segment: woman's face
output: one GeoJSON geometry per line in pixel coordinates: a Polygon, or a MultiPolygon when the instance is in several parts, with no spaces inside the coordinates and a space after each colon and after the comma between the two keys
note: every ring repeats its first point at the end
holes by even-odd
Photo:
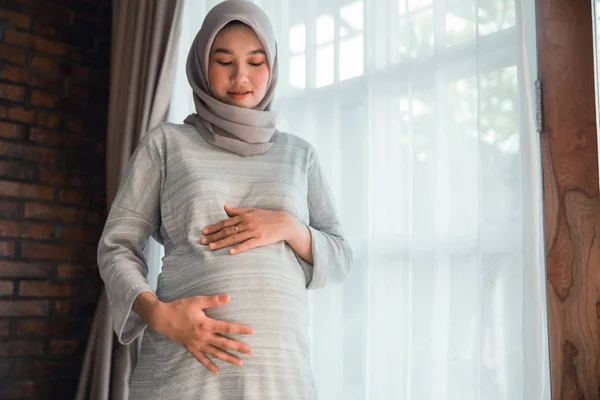
{"type": "Polygon", "coordinates": [[[265,96],[270,73],[266,55],[263,46],[253,30],[245,24],[235,24],[221,30],[216,36],[211,48],[208,69],[208,77],[212,96],[224,103],[243,108],[255,108],[265,96]]]}

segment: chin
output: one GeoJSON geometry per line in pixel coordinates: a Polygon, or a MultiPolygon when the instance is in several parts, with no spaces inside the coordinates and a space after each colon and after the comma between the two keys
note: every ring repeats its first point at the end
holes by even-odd
{"type": "Polygon", "coordinates": [[[233,100],[228,98],[226,99],[222,99],[221,101],[227,104],[238,107],[243,108],[247,108],[249,109],[254,108],[259,104],[251,100],[233,100]]]}

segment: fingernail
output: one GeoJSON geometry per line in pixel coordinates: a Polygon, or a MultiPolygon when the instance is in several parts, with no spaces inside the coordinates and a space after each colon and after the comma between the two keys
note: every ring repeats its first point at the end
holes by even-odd
{"type": "Polygon", "coordinates": [[[235,249],[231,249],[230,252],[230,254],[233,254],[237,251],[235,249]]]}
{"type": "Polygon", "coordinates": [[[215,243],[210,243],[209,247],[212,248],[214,248],[216,246],[215,243]]]}
{"type": "Polygon", "coordinates": [[[208,233],[208,229],[204,229],[202,232],[205,234],[208,233]]]}
{"type": "Polygon", "coordinates": [[[238,364],[239,366],[243,366],[243,362],[240,360],[239,359],[238,364]]]}
{"type": "Polygon", "coordinates": [[[206,238],[202,238],[201,241],[202,244],[206,244],[208,242],[206,238]]]}

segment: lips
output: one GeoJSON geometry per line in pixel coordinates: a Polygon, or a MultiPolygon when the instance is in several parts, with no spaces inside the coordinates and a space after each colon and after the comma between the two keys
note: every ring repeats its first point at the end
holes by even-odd
{"type": "Polygon", "coordinates": [[[233,92],[228,92],[229,97],[236,100],[243,100],[253,92],[249,91],[235,91],[233,92]]]}

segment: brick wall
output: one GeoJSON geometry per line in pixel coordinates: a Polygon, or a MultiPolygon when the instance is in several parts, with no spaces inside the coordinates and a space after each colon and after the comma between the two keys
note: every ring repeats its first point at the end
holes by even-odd
{"type": "Polygon", "coordinates": [[[105,217],[104,170],[105,136],[109,78],[110,0],[0,0],[0,399],[73,399],[91,319],[101,287],[95,263],[96,247],[105,217]]]}

